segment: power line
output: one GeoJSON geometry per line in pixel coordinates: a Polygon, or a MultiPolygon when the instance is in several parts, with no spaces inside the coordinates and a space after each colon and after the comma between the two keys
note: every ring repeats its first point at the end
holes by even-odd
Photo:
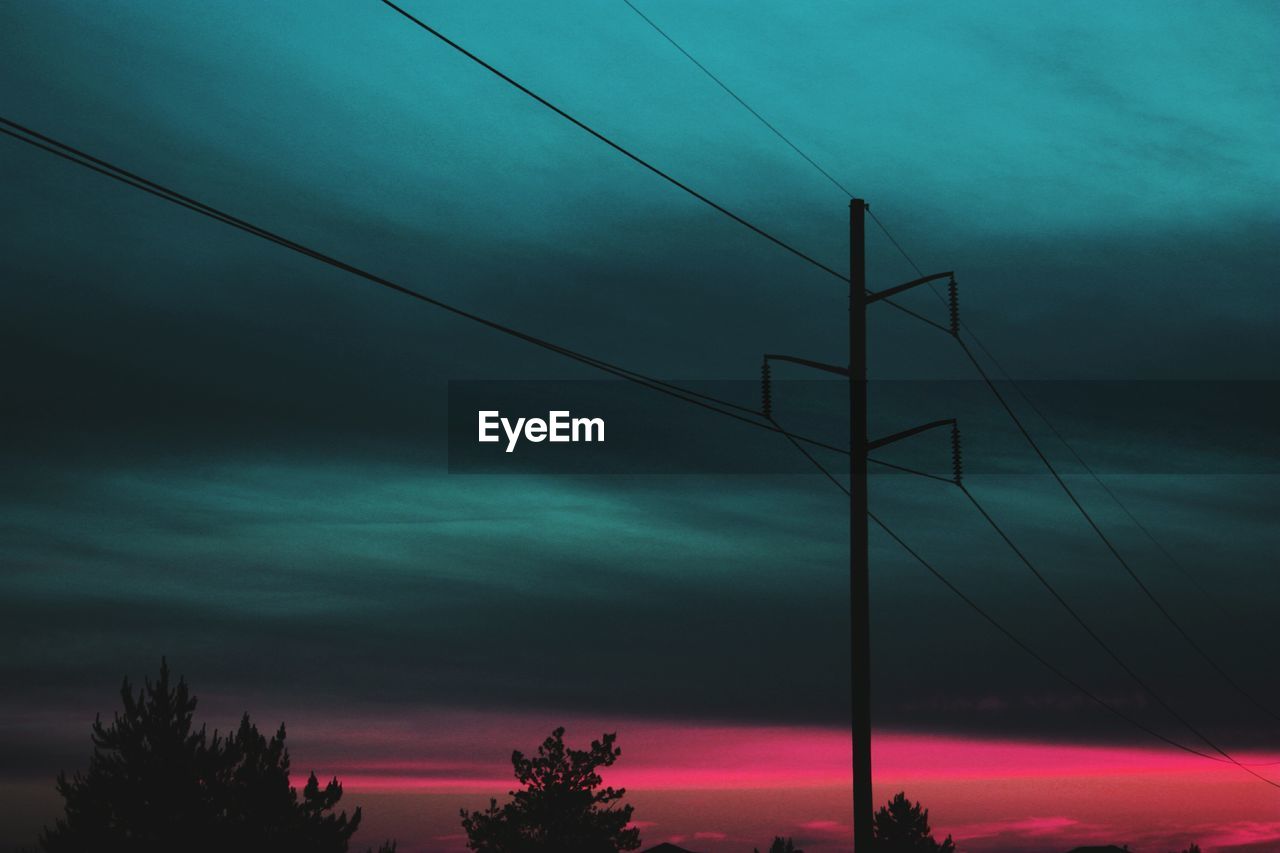
{"type": "MultiPolygon", "coordinates": [[[[1186,640],[1229,683],[1246,698],[1272,716],[1276,716],[1233,679],[1196,643],[1134,572],[1062,480],[990,380],[957,333],[956,340],[1064,490],[1111,552],[1154,604],[1186,640]]],[[[1038,571],[967,490],[957,482],[960,488],[1054,597],[1107,653],[1145,690],[1190,730],[1233,763],[1238,763],[1182,717],[1138,677],[1136,673],[1106,644],[1038,571]]],[[[848,197],[853,198],[853,194],[782,132],[749,104],[629,0],[622,0],[627,6],[761,123],[848,197]]],[[[921,277],[926,275],[868,204],[866,211],[896,249],[921,277]]],[[[891,468],[948,482],[943,478],[877,460],[868,460],[891,468]]],[[[848,495],[847,490],[815,459],[804,448],[797,448],[848,495]]],[[[962,325],[994,363],[999,365],[973,333],[962,325]]],[[[929,288],[939,300],[946,304],[946,300],[931,283],[929,288]]],[[[914,315],[926,322],[932,322],[918,315],[914,315]]]]}
{"type": "Polygon", "coordinates": [[[626,5],[708,77],[774,134],[848,197],[853,199],[853,194],[835,178],[774,125],[752,107],[717,76],[691,54],[629,0],[622,0],[626,5]]]}
{"type": "MultiPolygon", "coordinates": [[[[802,158],[848,198],[854,198],[854,194],[771,122],[742,98],[722,80],[675,40],[670,35],[639,9],[629,0],[622,1],[653,29],[688,59],[704,74],[715,83],[753,116],[764,126],[802,158]]],[[[868,205],[866,209],[871,218],[894,246],[920,276],[924,276],[923,272],[883,223],[868,205]]],[[[930,284],[930,290],[941,299],[941,294],[930,284]]]]}
{"type": "MultiPolygon", "coordinates": [[[[962,339],[957,334],[956,339],[963,351],[1024,437],[1091,527],[1146,596],[1182,637],[1218,675],[1249,703],[1271,718],[1280,721],[1280,715],[1243,686],[1220,665],[1180,624],[1128,564],[1057,472],[962,339]]],[[[1233,623],[1240,624],[1214,596],[1188,572],[1166,547],[1136,517],[1114,492],[1098,476],[1049,419],[1032,401],[1026,392],[972,330],[962,320],[959,325],[980,350],[1097,483],[1168,560],[1201,591],[1216,604],[1233,623]]],[[[878,217],[868,207],[868,213],[903,257],[918,274],[923,275],[921,269],[878,217]]],[[[930,283],[929,290],[945,304],[947,299],[930,283]]]]}
{"type": "MultiPolygon", "coordinates": [[[[465,48],[391,0],[378,0],[384,5],[521,92],[631,160],[701,202],[760,236],[843,282],[850,282],[848,277],[706,196],[556,105],[465,48]]],[[[892,300],[883,300],[896,310],[947,333],[947,328],[892,300]]]]}
{"type": "MultiPolygon", "coordinates": [[[[684,388],[570,349],[462,309],[306,246],[96,157],[0,115],[0,133],[161,199],[394,291],[578,362],[666,395],[771,432],[783,433],[777,425],[753,419],[721,407],[729,407],[754,414],[759,419],[762,415],[739,405],[684,388]]],[[[838,453],[849,454],[849,450],[801,435],[787,433],[788,438],[838,453]]]]}
{"type": "MultiPolygon", "coordinates": [[[[1062,479],[961,338],[957,335],[956,340],[1002,406],[1052,475],[1103,542],[1146,596],[1182,637],[1218,675],[1249,703],[1271,718],[1280,721],[1280,715],[1237,681],[1177,622],[1164,605],[1131,568],[1062,479]]],[[[1034,403],[1020,384],[991,352],[974,331],[961,320],[960,327],[1028,405],[1096,482],[1167,559],[1223,612],[1234,625],[1245,624],[1232,616],[1219,600],[1192,576],[1173,555],[1129,509],[1119,497],[1101,479],[1070,444],[1052,422],[1034,403]]],[[[878,217],[868,207],[868,213],[907,262],[918,274],[923,275],[921,269],[878,217]]],[[[930,283],[929,290],[945,304],[947,299],[930,283]]]]}
{"type": "MultiPolygon", "coordinates": [[[[1039,571],[989,513],[963,485],[943,478],[868,458],[870,461],[910,473],[943,481],[958,487],[1003,540],[1058,602],[1089,635],[1129,676],[1143,690],[1180,723],[1221,756],[1215,756],[1185,745],[1161,734],[1125,714],[1068,676],[1037,653],[962,592],[873,514],[868,512],[870,518],[968,605],[990,622],[1007,637],[1047,668],[1095,702],[1141,730],[1181,750],[1216,761],[1233,764],[1271,786],[1280,788],[1279,784],[1252,770],[1252,766],[1269,766],[1275,762],[1249,763],[1241,762],[1219,747],[1173,708],[1122,660],[1110,647],[1082,618],[1039,571]]],[[[852,493],[821,462],[796,441],[790,440],[794,447],[847,497],[852,493]]]]}
{"type": "Polygon", "coordinates": [[[1141,578],[1083,505],[1049,459],[972,352],[958,336],[957,342],[996,399],[1075,508],[1111,554],[1152,604],[1192,649],[1209,664],[1212,669],[1248,701],[1271,716],[1276,716],[1232,677],[1226,671],[1187,631],[1141,578]]]}
{"type": "Polygon", "coordinates": [[[1224,758],[1207,753],[1185,745],[1158,732],[1120,710],[1062,671],[1022,640],[961,590],[873,513],[868,512],[868,517],[912,557],[967,605],[982,617],[1008,639],[1060,679],[1103,708],[1136,728],[1161,741],[1182,751],[1218,762],[1227,762],[1224,758]]]}
{"type": "MultiPolygon", "coordinates": [[[[967,324],[961,321],[959,325],[1025,401],[1098,484],[1166,558],[1222,611],[1235,624],[1244,624],[1230,613],[1214,595],[1189,573],[1173,555],[1129,509],[1124,503],[1096,474],[1022,388],[967,324]]],[[[769,130],[849,198],[854,194],[740,96],[629,0],[622,0],[626,5],[769,130]]],[[[1129,567],[1091,518],[1085,513],[1091,525],[1150,599],[1183,637],[1218,674],[1250,703],[1273,719],[1280,720],[1280,715],[1247,690],[1197,644],[1129,567]]],[[[924,276],[924,272],[884,223],[868,205],[867,213],[893,246],[918,275],[924,276]]],[[[987,382],[992,384],[967,348],[965,352],[987,382]]],[[[931,283],[928,288],[944,305],[948,301],[931,283]]],[[[909,311],[919,320],[943,328],[924,317],[909,311]]],[[[1067,490],[1079,510],[1084,514],[1084,509],[1071,493],[1067,490]]],[[[1006,409],[1021,429],[1022,425],[1006,404],[1006,409]]],[[[1048,461],[1036,446],[1037,453],[1048,466],[1048,461]]],[[[1051,466],[1051,473],[1062,483],[1051,466]]]]}
{"type": "Polygon", "coordinates": [[[1274,787],[1280,788],[1280,784],[1265,778],[1234,758],[1182,715],[1133,670],[1071,605],[1036,567],[973,494],[962,484],[956,485],[985,520],[1054,599],[1108,656],[1144,691],[1181,724],[1212,749],[1231,762],[1274,787]]]}
{"type": "MultiPolygon", "coordinates": [[[[823,464],[799,443],[795,440],[791,438],[789,433],[783,430],[783,435],[787,436],[792,445],[833,484],[847,497],[851,497],[851,491],[838,480],[830,470],[826,468],[823,464]]],[[[769,420],[777,426],[776,422],[771,416],[769,420]]]]}
{"type": "MultiPolygon", "coordinates": [[[[1231,611],[1212,590],[1201,582],[1154,534],[1130,509],[1120,497],[1082,457],[1062,433],[1048,418],[1019,384],[1010,380],[1011,384],[1028,407],[1034,412],[1089,476],[1109,497],[1173,567],[1236,628],[1247,633],[1256,644],[1263,647],[1267,645],[1245,628],[1247,622],[1231,611]]],[[[1280,720],[1280,716],[1255,700],[1259,707],[1274,719],[1280,720]]],[[[984,354],[991,355],[982,347],[984,354]]],[[[1002,372],[998,363],[991,359],[1002,372]]]]}
{"type": "Polygon", "coordinates": [[[949,484],[954,484],[954,481],[948,478],[882,460],[868,456],[867,461],[873,464],[903,473],[934,480],[949,484]]]}
{"type": "Polygon", "coordinates": [[[493,74],[505,82],[636,163],[708,206],[812,265],[843,281],[849,281],[846,276],[714,201],[590,126],[506,74],[400,6],[390,0],[380,0],[383,4],[440,41],[493,74]]]}
{"type": "MultiPolygon", "coordinates": [[[[1054,477],[1066,492],[1077,509],[1086,519],[1092,528],[1145,594],[1189,644],[1201,655],[1220,676],[1249,701],[1274,718],[1280,719],[1280,717],[1270,710],[1237,682],[1201,647],[1177,621],[1127,563],[1109,539],[1088,513],[1056,471],[1009,406],[986,374],[981,365],[968,349],[957,333],[955,336],[962,349],[1010,416],[1054,477]]],[[[847,196],[852,198],[853,194],[838,181],[832,177],[830,173],[803,151],[782,132],[742,98],[653,21],[628,0],[622,1],[648,24],[653,29],[687,58],[701,71],[728,94],[767,128],[847,196]]],[[[871,209],[868,204],[866,211],[895,248],[915,271],[919,275],[923,277],[924,273],[920,266],[913,260],[902,245],[890,231],[885,224],[871,209]]],[[[960,322],[959,327],[964,329],[994,364],[1008,377],[1008,374],[977,337],[966,325],[960,322]]],[[[1101,641],[1097,636],[1068,606],[1047,583],[1039,573],[1028,563],[1032,570],[1060,601],[1077,619],[1096,640],[1101,641]]],[[[932,476],[921,472],[903,468],[874,460],[878,463],[890,467],[897,467],[910,473],[926,476],[932,476]]],[[[931,283],[929,288],[939,300],[947,305],[947,301],[931,283]]],[[[1136,675],[1117,657],[1107,648],[1108,652],[1136,679],[1136,675]]],[[[941,328],[941,326],[933,323],[920,315],[914,315],[919,319],[941,328]]],[[[1016,382],[1014,384],[1025,399],[1028,399],[1016,382]]],[[[1177,716],[1173,709],[1166,705],[1166,709],[1177,716]]],[[[825,469],[814,460],[815,464],[826,473],[825,469]]],[[[1017,551],[1016,545],[1006,539],[1013,548],[1017,551]]],[[[1139,524],[1149,537],[1151,533],[1139,524]]],[[[1157,542],[1158,547],[1164,552],[1166,550],[1157,542]]],[[[1047,418],[1040,412],[1041,417],[1048,423],[1047,418]]],[[[1212,741],[1204,740],[1212,746],[1212,741]]],[[[1230,758],[1224,751],[1223,755],[1230,758]]],[[[970,494],[965,489],[966,495],[970,494]]],[[[988,520],[993,522],[988,515],[988,520]]],[[[1153,697],[1158,699],[1153,692],[1153,697]]],[[[969,500],[973,500],[971,494],[969,500]]],[[[987,514],[983,510],[984,517],[987,514]]],[[[1132,513],[1128,513],[1132,519],[1132,513]]],[[[1135,524],[1138,520],[1134,518],[1135,524]]],[[[1020,550],[1018,555],[1022,556],[1020,550]]],[[[944,331],[951,331],[944,328],[944,331]]],[[[810,455],[806,451],[806,456],[810,455]]]]}
{"type": "MultiPolygon", "coordinates": [[[[1099,636],[1032,563],[988,512],[962,484],[944,480],[960,489],[984,518],[1055,599],[1089,635],[1129,676],[1134,682],[1180,723],[1222,757],[1214,756],[1175,741],[1136,721],[1067,676],[1024,643],[956,587],[873,514],[868,512],[869,517],[950,589],[1021,648],[1060,677],[1111,712],[1157,738],[1178,748],[1202,757],[1233,764],[1272,786],[1280,788],[1279,784],[1252,770],[1251,765],[1238,761],[1188,721],[1157,693],[1099,636]]],[[[850,497],[850,491],[815,457],[796,441],[790,440],[794,447],[802,454],[844,494],[850,497]]],[[[937,479],[944,479],[926,473],[899,468],[907,472],[937,479]]]]}
{"type": "MultiPolygon", "coordinates": [[[[1188,634],[1143,582],[1138,577],[1123,558],[1085,511],[1083,507],[1050,464],[1021,422],[997,390],[978,361],[965,345],[958,335],[956,340],[983,379],[1027,440],[1073,502],[1124,568],[1171,625],[1219,676],[1248,702],[1273,720],[1280,721],[1280,715],[1236,680],[1188,634]]],[[[1044,412],[1032,400],[1027,392],[983,342],[981,338],[961,320],[959,325],[984,355],[1030,408],[1071,454],[1089,475],[1129,518],[1171,564],[1217,607],[1236,626],[1244,625],[1242,621],[1236,619],[1213,593],[1205,587],[1181,563],[1132,512],[1119,497],[1102,479],[1066,439],[1044,412]]],[[[867,212],[892,244],[916,273],[924,274],[920,268],[884,224],[868,207],[867,212]]],[[[929,291],[946,305],[946,297],[929,283],[929,291]]]]}

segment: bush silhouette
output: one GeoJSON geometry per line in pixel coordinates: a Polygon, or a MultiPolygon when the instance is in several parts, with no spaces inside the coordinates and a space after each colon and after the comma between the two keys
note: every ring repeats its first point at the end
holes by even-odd
{"type": "Polygon", "coordinates": [[[468,838],[467,848],[482,853],[612,853],[637,849],[640,845],[639,828],[627,828],[633,809],[629,804],[617,807],[626,790],[603,787],[598,768],[612,765],[622,752],[615,746],[616,734],[604,734],[601,740],[591,742],[589,750],[576,750],[565,747],[562,726],[542,743],[535,757],[529,758],[517,750],[511,756],[515,777],[524,789],[510,792],[512,800],[500,808],[494,799],[485,811],[461,810],[462,824],[468,838]]]}
{"type": "MultiPolygon", "coordinates": [[[[182,677],[172,686],[167,663],[162,662],[158,681],[147,680],[135,696],[127,677],[120,690],[124,708],[107,726],[97,717],[91,730],[94,747],[86,774],[59,775],[56,788],[65,801],[65,815],[41,835],[40,846],[47,853],[169,853],[176,850],[210,853],[235,850],[250,853],[345,853],[362,817],[358,807],[351,816],[333,812],[343,793],[336,777],[322,788],[313,772],[300,795],[289,783],[290,762],[283,725],[270,739],[262,735],[245,714],[236,732],[224,739],[192,724],[197,701],[182,677]]],[[[388,853],[395,845],[383,845],[388,853]]]]}
{"type": "MultiPolygon", "coordinates": [[[[784,838],[780,836],[776,836],[768,849],[768,853],[804,853],[804,851],[795,847],[791,838],[784,838]]],[[[759,849],[754,849],[754,853],[759,853],[759,849]]]]}
{"type": "Polygon", "coordinates": [[[940,844],[933,839],[928,821],[928,810],[922,808],[920,804],[910,802],[903,792],[899,792],[888,804],[877,811],[873,818],[874,846],[875,853],[953,853],[955,847],[950,835],[940,844]]]}

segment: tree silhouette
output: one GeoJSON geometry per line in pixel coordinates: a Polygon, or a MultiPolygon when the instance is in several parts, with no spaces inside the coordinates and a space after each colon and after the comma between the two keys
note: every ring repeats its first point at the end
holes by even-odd
{"type": "Polygon", "coordinates": [[[479,853],[612,853],[637,849],[640,845],[639,828],[627,828],[633,809],[629,804],[617,807],[626,790],[603,787],[597,768],[611,766],[622,753],[615,745],[616,734],[604,734],[601,740],[591,742],[589,750],[576,750],[565,747],[562,726],[543,742],[534,758],[514,750],[511,759],[515,777],[524,789],[508,793],[513,799],[500,808],[495,798],[484,811],[461,810],[462,824],[468,838],[468,848],[479,853]]]}
{"type": "MultiPolygon", "coordinates": [[[[182,677],[172,686],[167,662],[162,661],[159,678],[154,684],[148,678],[136,696],[127,677],[120,690],[124,708],[107,726],[97,717],[92,732],[93,751],[86,774],[58,774],[57,789],[65,801],[65,815],[41,835],[40,846],[47,853],[167,853],[178,850],[207,853],[237,850],[249,853],[344,853],[361,820],[361,811],[333,813],[343,789],[335,777],[323,789],[312,772],[300,796],[289,784],[290,761],[283,726],[268,740],[244,715],[237,731],[225,739],[194,727],[195,698],[182,677]]],[[[392,843],[381,850],[395,850],[392,843]]]]}
{"type": "MultiPolygon", "coordinates": [[[[795,847],[791,837],[785,838],[776,835],[768,850],[768,853],[804,853],[804,851],[795,847]]],[[[754,853],[759,853],[758,849],[753,848],[754,853]]]]}
{"type": "Polygon", "coordinates": [[[928,821],[928,810],[908,800],[903,792],[899,792],[886,806],[877,811],[873,818],[874,846],[875,853],[953,853],[955,846],[949,834],[941,845],[933,839],[928,821]]]}

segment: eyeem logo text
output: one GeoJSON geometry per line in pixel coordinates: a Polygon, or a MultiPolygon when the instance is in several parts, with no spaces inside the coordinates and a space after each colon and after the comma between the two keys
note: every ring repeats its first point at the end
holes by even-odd
{"type": "Polygon", "coordinates": [[[569,411],[550,411],[547,418],[517,418],[514,422],[501,416],[498,410],[480,410],[478,414],[478,442],[483,443],[497,443],[503,439],[499,432],[505,433],[507,445],[504,452],[511,453],[521,438],[531,442],[549,441],[555,443],[604,442],[604,418],[574,418],[569,411]]]}

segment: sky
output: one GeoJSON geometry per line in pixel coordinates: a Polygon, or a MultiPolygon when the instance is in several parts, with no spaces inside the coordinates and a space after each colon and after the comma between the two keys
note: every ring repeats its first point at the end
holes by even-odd
{"type": "MultiPolygon", "coordinates": [[[[785,442],[691,408],[672,427],[751,460],[735,470],[450,473],[448,382],[600,379],[598,374],[156,200],[6,138],[0,141],[4,470],[0,522],[0,783],[10,804],[0,839],[17,847],[57,813],[52,777],[87,761],[89,722],[113,709],[121,677],[154,674],[162,655],[192,682],[212,725],[231,725],[241,711],[288,723],[296,765],[342,774],[374,833],[397,833],[409,851],[461,850],[456,809],[505,792],[506,756],[563,723],[579,741],[616,729],[644,838],[719,853],[790,834],[818,851],[848,849],[848,506],[785,442]]],[[[651,1],[636,5],[861,198],[926,271],[956,270],[964,320],[1179,564],[1174,567],[1019,401],[1031,429],[1124,556],[1176,618],[1261,704],[1280,709],[1273,623],[1277,581],[1276,344],[1279,21],[1269,4],[779,4],[651,1]]],[[[0,114],[467,310],[664,379],[722,381],[749,406],[762,351],[840,363],[847,356],[843,285],[658,179],[375,2],[0,3],[0,114]]],[[[1241,770],[1177,752],[1106,714],[1009,643],[885,536],[871,532],[876,800],[906,789],[965,850],[1060,850],[1083,840],[1243,851],[1280,843],[1280,797],[1241,770]]],[[[516,3],[408,2],[408,8],[503,71],[706,195],[840,271],[848,267],[847,199],[621,3],[516,3]]],[[[955,415],[964,424],[970,487],[1089,622],[1185,716],[1235,754],[1280,761],[1276,722],[1245,701],[1161,618],[1041,468],[948,337],[888,309],[871,311],[872,433],[955,415]]],[[[1072,623],[953,487],[915,478],[873,477],[872,509],[1005,625],[1097,694],[1168,737],[1195,742],[1072,623]]],[[[871,287],[916,277],[892,243],[873,228],[867,235],[871,287]]],[[[891,458],[948,473],[947,451],[923,437],[891,458]]],[[[841,438],[839,399],[787,424],[841,438]]],[[[673,410],[642,391],[621,419],[673,410]]],[[[918,291],[902,303],[941,322],[946,308],[918,291]]]]}

